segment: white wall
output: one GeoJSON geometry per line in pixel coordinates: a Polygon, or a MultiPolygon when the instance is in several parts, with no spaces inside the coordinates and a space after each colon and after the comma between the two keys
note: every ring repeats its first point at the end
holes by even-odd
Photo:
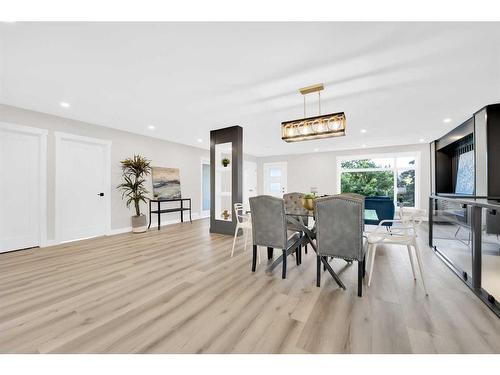
{"type": "MultiPolygon", "coordinates": [[[[58,131],[108,140],[112,141],[111,161],[112,165],[111,230],[118,231],[130,227],[130,217],[133,213],[131,209],[126,208],[120,194],[115,188],[120,182],[120,160],[135,154],[141,154],[151,159],[154,166],[174,167],[180,169],[182,196],[192,198],[194,217],[199,213],[201,202],[201,158],[209,159],[209,151],[202,149],[188,146],[78,121],[0,104],[0,121],[45,129],[49,131],[48,139],[47,178],[47,236],[48,240],[54,239],[54,187],[55,183],[54,132],[58,131]]],[[[427,144],[381,148],[305,154],[301,155],[287,155],[258,158],[245,154],[244,160],[258,161],[258,191],[263,192],[262,166],[264,162],[288,161],[288,191],[297,191],[308,192],[312,186],[316,186],[321,194],[336,192],[337,176],[336,156],[417,151],[421,151],[420,196],[420,205],[426,207],[430,184],[429,173],[429,149],[427,144]]],[[[178,219],[179,215],[177,213],[164,216],[163,220],[178,219]]],[[[147,208],[143,205],[143,212],[147,214],[147,208]]]]}
{"type": "Polygon", "coordinates": [[[419,202],[421,208],[426,208],[430,191],[430,153],[428,144],[416,144],[411,145],[377,148],[366,148],[354,150],[329,152],[321,152],[298,155],[286,155],[258,158],[258,174],[259,192],[263,192],[263,164],[267,162],[273,162],[286,161],[288,164],[287,170],[288,178],[288,192],[309,192],[311,187],[317,187],[320,194],[333,194],[337,192],[337,156],[356,155],[387,154],[405,152],[420,152],[420,180],[419,185],[420,193],[419,202]]]}
{"type": "MultiPolygon", "coordinates": [[[[200,211],[201,197],[201,158],[209,158],[209,151],[202,149],[183,145],[82,122],[0,104],[0,121],[39,128],[48,129],[48,172],[47,201],[48,205],[47,222],[48,240],[54,239],[54,188],[55,184],[54,131],[58,131],[90,137],[112,140],[111,159],[111,182],[112,186],[111,209],[111,231],[117,231],[131,227],[130,218],[133,212],[125,207],[120,194],[115,188],[120,182],[120,161],[135,154],[140,154],[152,160],[152,166],[180,168],[181,188],[183,197],[192,197],[193,215],[197,215],[200,211]]],[[[179,219],[179,213],[163,215],[162,220],[179,219]]],[[[146,205],[142,204],[142,211],[147,214],[146,205]]]]}

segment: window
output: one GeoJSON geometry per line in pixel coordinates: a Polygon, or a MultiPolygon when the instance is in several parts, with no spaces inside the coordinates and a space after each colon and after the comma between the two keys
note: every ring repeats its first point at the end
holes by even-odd
{"type": "Polygon", "coordinates": [[[341,157],[337,159],[338,181],[338,190],[343,193],[348,192],[361,194],[365,196],[389,196],[396,202],[400,202],[406,207],[418,207],[417,183],[418,169],[418,161],[419,155],[415,154],[402,154],[400,155],[383,155],[350,157],[341,157]]]}
{"type": "Polygon", "coordinates": [[[281,169],[279,168],[271,168],[269,173],[271,177],[280,177],[281,175],[281,169]]]}

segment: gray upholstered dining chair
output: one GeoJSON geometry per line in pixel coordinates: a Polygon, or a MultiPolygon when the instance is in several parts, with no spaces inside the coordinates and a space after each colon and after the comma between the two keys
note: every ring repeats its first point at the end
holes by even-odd
{"type": "MultiPolygon", "coordinates": [[[[302,217],[298,215],[298,220],[303,222],[308,220],[307,214],[309,214],[308,210],[303,207],[301,199],[304,194],[299,192],[293,192],[289,193],[283,194],[283,197],[285,208],[286,213],[289,213],[299,215],[305,215],[302,217]]],[[[301,228],[296,224],[292,223],[288,223],[287,226],[288,230],[298,232],[301,237],[304,235],[301,228]]],[[[304,247],[305,248],[305,252],[307,255],[307,243],[304,247]]]]}
{"type": "Polygon", "coordinates": [[[356,194],[341,194],[317,199],[316,200],[316,234],[317,256],[317,286],[320,287],[321,267],[322,257],[324,262],[327,257],[341,258],[345,260],[358,261],[358,296],[362,297],[362,282],[365,275],[365,258],[366,248],[363,242],[364,220],[364,197],[356,194]]]}
{"type": "Polygon", "coordinates": [[[300,239],[298,233],[295,233],[289,238],[287,234],[287,219],[285,213],[284,203],[283,199],[264,195],[249,198],[252,224],[253,249],[252,272],[255,272],[257,257],[257,246],[263,246],[268,248],[268,259],[272,259],[272,253],[274,248],[282,249],[282,278],[286,278],[287,264],[287,256],[296,251],[296,261],[298,266],[300,261],[299,250],[300,239]]]}

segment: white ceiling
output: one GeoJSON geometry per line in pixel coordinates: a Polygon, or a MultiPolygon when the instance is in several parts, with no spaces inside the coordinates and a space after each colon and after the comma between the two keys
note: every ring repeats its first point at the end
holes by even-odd
{"type": "MultiPolygon", "coordinates": [[[[428,141],[442,135],[484,105],[500,101],[500,23],[340,23],[16,23],[0,25],[0,102],[7,104],[200,147],[209,148],[209,130],[238,124],[244,128],[244,152],[258,156],[360,148],[417,143],[422,138],[428,141]],[[302,98],[297,88],[323,82],[322,109],[324,113],[344,111],[347,117],[348,133],[346,137],[287,144],[280,139],[280,122],[301,117],[303,113],[302,98]],[[61,108],[60,101],[70,102],[71,108],[61,108]],[[445,117],[452,118],[452,123],[442,123],[445,117]],[[151,124],[157,128],[153,132],[147,128],[151,124]]],[[[316,98],[311,96],[308,115],[317,114],[316,98]]]]}

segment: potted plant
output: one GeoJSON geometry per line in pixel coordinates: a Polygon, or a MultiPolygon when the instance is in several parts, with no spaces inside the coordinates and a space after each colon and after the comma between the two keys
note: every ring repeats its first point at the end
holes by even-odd
{"type": "Polygon", "coordinates": [[[230,162],[229,158],[223,158],[222,160],[222,164],[225,168],[226,167],[230,164],[230,162]]]}
{"type": "Polygon", "coordinates": [[[313,211],[314,209],[314,201],[317,197],[315,193],[307,193],[306,195],[305,193],[301,199],[302,206],[309,211],[313,211]]]}
{"type": "Polygon", "coordinates": [[[123,182],[118,187],[122,192],[122,199],[125,199],[127,208],[128,208],[132,202],[134,205],[136,215],[131,217],[132,225],[132,231],[135,233],[141,233],[147,231],[147,220],[145,215],[141,214],[140,209],[140,201],[146,203],[146,196],[149,192],[145,187],[145,177],[151,173],[150,160],[147,159],[139,155],[134,155],[134,158],[128,158],[120,162],[121,164],[123,182]]]}

